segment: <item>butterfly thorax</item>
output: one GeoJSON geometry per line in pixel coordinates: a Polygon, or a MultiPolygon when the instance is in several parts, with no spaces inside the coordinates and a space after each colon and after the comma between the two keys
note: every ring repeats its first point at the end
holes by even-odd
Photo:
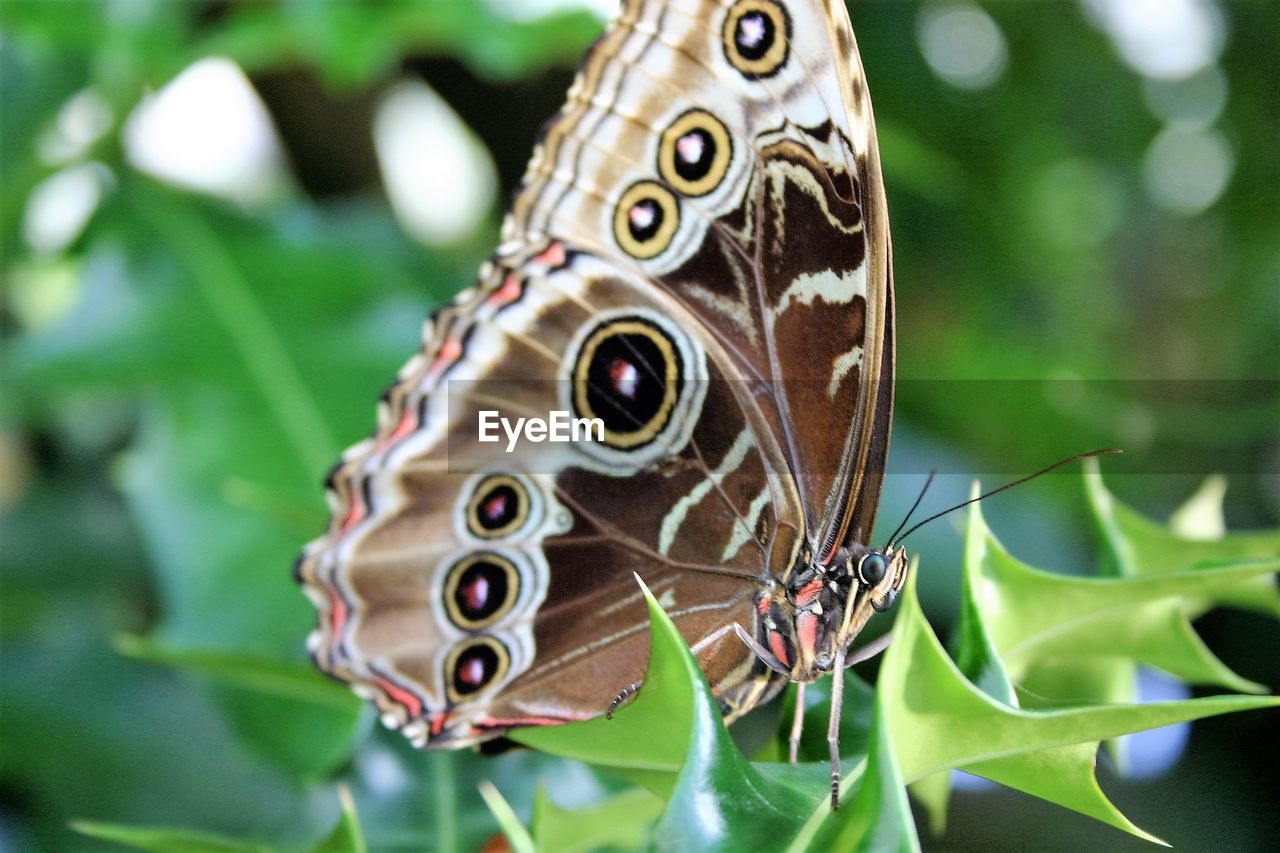
{"type": "Polygon", "coordinates": [[[855,543],[841,549],[827,565],[811,560],[789,575],[785,583],[768,587],[757,598],[759,642],[788,670],[791,681],[811,682],[832,670],[839,650],[846,649],[873,613],[889,608],[906,580],[906,553],[902,548],[877,550],[855,543]]]}

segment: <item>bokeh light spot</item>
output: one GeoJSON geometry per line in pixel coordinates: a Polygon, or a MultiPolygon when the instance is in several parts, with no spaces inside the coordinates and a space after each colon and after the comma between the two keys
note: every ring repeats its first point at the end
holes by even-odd
{"type": "Polygon", "coordinates": [[[1088,18],[1108,35],[1125,62],[1144,76],[1165,79],[1185,78],[1216,62],[1222,51],[1225,40],[1225,27],[1221,10],[1213,0],[1082,0],[1082,6],[1088,18]]]}
{"type": "Polygon", "coordinates": [[[991,16],[979,6],[970,3],[925,6],[921,11],[917,24],[918,39],[925,59],[936,75],[945,82],[957,88],[971,90],[986,88],[1000,79],[1008,64],[1008,48],[1003,32],[991,16]]]}
{"type": "Polygon", "coordinates": [[[141,171],[174,184],[248,204],[264,202],[278,195],[286,181],[281,148],[269,114],[246,76],[236,64],[225,58],[211,57],[194,62],[157,93],[143,100],[128,118],[123,134],[128,160],[141,171]]]}
{"type": "Polygon", "coordinates": [[[1219,199],[1229,183],[1235,167],[1234,155],[1226,139],[1216,130],[1177,124],[1164,128],[1151,145],[1143,159],[1143,172],[1147,191],[1155,203],[1167,211],[1182,216],[1195,216],[1205,211],[1219,199]]]}
{"type": "Polygon", "coordinates": [[[62,169],[45,179],[33,189],[27,201],[22,228],[23,238],[37,254],[53,254],[66,248],[80,235],[97,207],[110,180],[110,173],[103,165],[96,163],[85,163],[62,169]]]}
{"type": "Polygon", "coordinates": [[[374,121],[374,140],[383,181],[394,212],[405,229],[417,239],[434,244],[453,242],[470,234],[492,208],[496,192],[496,170],[486,149],[446,102],[429,87],[421,82],[402,82],[391,89],[379,106],[374,121]]]}

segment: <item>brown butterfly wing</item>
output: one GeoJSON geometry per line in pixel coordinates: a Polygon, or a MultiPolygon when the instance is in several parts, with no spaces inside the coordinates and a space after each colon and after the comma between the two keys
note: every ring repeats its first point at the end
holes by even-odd
{"type": "Polygon", "coordinates": [[[377,436],[350,452],[333,477],[336,506],[329,534],[309,547],[298,572],[322,612],[312,651],[319,665],[377,702],[386,720],[423,745],[457,745],[491,737],[514,726],[568,721],[601,714],[621,691],[642,678],[647,658],[649,618],[634,576],[641,575],[692,645],[704,641],[699,657],[730,711],[748,708],[770,684],[766,672],[737,638],[720,630],[736,622],[755,631],[755,598],[769,581],[767,548],[798,528],[795,504],[774,498],[787,492],[772,449],[757,442],[761,416],[714,341],[666,295],[594,258],[556,243],[539,261],[513,257],[513,266],[493,266],[479,288],[441,315],[423,356],[412,360],[388,397],[377,436]],[[512,453],[476,440],[481,410],[509,420],[572,405],[573,372],[595,330],[631,327],[642,320],[670,340],[681,371],[678,395],[653,441],[642,447],[520,443],[512,453]]]}
{"type": "Polygon", "coordinates": [[[505,233],[514,240],[559,235],[621,260],[671,293],[720,340],[745,378],[764,390],[772,430],[798,486],[809,540],[822,558],[850,537],[866,541],[873,523],[887,447],[893,383],[892,302],[887,216],[870,100],[847,13],[838,0],[691,0],[687,2],[629,2],[589,57],[561,115],[551,124],[535,156],[505,233]],[[701,132],[701,150],[711,146],[728,156],[706,158],[692,180],[679,145],[701,132]],[[647,241],[628,233],[633,212],[643,215],[664,212],[666,228],[647,241]],[[759,51],[761,26],[773,28],[770,50],[759,51]],[[742,35],[758,38],[749,56],[737,42],[742,35]]]}
{"type": "Polygon", "coordinates": [[[334,522],[299,562],[299,575],[321,612],[311,648],[321,667],[353,685],[419,744],[453,746],[493,736],[511,727],[593,716],[644,672],[647,616],[631,573],[642,575],[692,644],[731,715],[747,709],[778,685],[726,628],[736,622],[756,634],[756,597],[811,549],[869,533],[887,444],[892,362],[892,309],[887,234],[870,111],[844,7],[810,2],[650,2],[627,2],[578,75],[565,110],[549,126],[504,231],[505,243],[474,289],[440,314],[383,404],[375,437],[350,450],[330,481],[334,522]],[[641,430],[652,411],[612,423],[613,443],[537,449],[508,456],[474,441],[481,409],[511,418],[585,407],[615,366],[616,391],[648,383],[677,390],[657,429],[641,430]]]}

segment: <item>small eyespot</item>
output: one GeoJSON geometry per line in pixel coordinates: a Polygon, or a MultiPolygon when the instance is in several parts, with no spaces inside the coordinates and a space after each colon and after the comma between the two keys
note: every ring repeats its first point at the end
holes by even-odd
{"type": "Polygon", "coordinates": [[[486,477],[477,484],[466,507],[466,523],[468,531],[477,538],[490,540],[508,537],[522,529],[529,520],[531,512],[531,499],[528,490],[522,482],[514,477],[500,474],[486,477]]]}
{"type": "Polygon", "coordinates": [[[457,703],[462,702],[502,679],[510,665],[510,656],[505,646],[492,637],[480,636],[459,645],[450,655],[446,664],[446,685],[450,701],[457,703]]]}
{"type": "Polygon", "coordinates": [[[791,22],[786,10],[774,0],[740,0],[728,13],[722,33],[723,44],[726,57],[733,66],[748,79],[753,80],[770,77],[783,67],[788,59],[791,36],[791,22]]]}
{"type": "Polygon", "coordinates": [[[732,157],[732,144],[730,135],[724,124],[711,114],[702,110],[692,110],[680,116],[662,135],[659,150],[659,170],[663,179],[680,193],[692,197],[702,196],[714,190],[725,177],[732,157]]]}
{"type": "Polygon", "coordinates": [[[669,420],[681,393],[683,382],[681,360],[673,339],[652,321],[638,317],[627,317],[604,322],[586,338],[574,364],[572,401],[576,417],[599,418],[604,423],[604,443],[614,448],[626,450],[646,445],[659,435],[669,420]]]}
{"type": "Polygon", "coordinates": [[[672,192],[655,181],[642,181],[633,185],[622,195],[615,212],[614,225],[615,237],[621,248],[628,254],[640,260],[648,260],[662,253],[670,244],[679,226],[680,215],[678,202],[672,192]]]}
{"type": "Polygon", "coordinates": [[[858,566],[858,573],[860,581],[866,586],[873,587],[882,582],[887,573],[889,565],[888,559],[882,554],[878,552],[871,552],[864,556],[858,566]]]}
{"type": "Polygon", "coordinates": [[[459,628],[469,631],[481,630],[494,624],[507,615],[514,605],[519,593],[520,575],[514,564],[505,558],[493,553],[483,553],[465,557],[450,568],[444,584],[445,607],[450,620],[459,628]]]}

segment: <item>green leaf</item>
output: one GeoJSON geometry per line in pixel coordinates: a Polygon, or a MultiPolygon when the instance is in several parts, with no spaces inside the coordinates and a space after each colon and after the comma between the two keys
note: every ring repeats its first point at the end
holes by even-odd
{"type": "MultiPolygon", "coordinates": [[[[1112,574],[1121,577],[1137,577],[1200,569],[1227,562],[1250,560],[1274,561],[1280,558],[1280,530],[1248,533],[1227,533],[1215,538],[1190,538],[1152,521],[1117,500],[1105,487],[1094,460],[1088,460],[1085,484],[1089,506],[1107,557],[1105,565],[1112,574]]],[[[1280,618],[1280,589],[1271,577],[1259,576],[1220,586],[1200,595],[1192,612],[1196,615],[1216,605],[1228,605],[1252,610],[1280,618]]],[[[1201,532],[1221,530],[1221,501],[1224,490],[1210,488],[1191,500],[1202,504],[1193,511],[1203,517],[1194,527],[1201,532]]]]}
{"type": "Polygon", "coordinates": [[[184,668],[214,681],[234,724],[264,758],[301,779],[320,780],[347,760],[363,710],[362,704],[344,687],[323,678],[313,667],[274,661],[251,655],[212,651],[172,650],[144,638],[122,635],[115,640],[117,650],[129,657],[184,668]]]}
{"type": "Polygon", "coordinates": [[[346,687],[324,678],[313,666],[275,661],[252,655],[227,652],[171,649],[147,638],[130,635],[117,635],[114,644],[116,650],[127,657],[189,669],[228,685],[250,690],[274,697],[313,704],[351,715],[360,709],[361,704],[346,687]]]}
{"type": "Polygon", "coordinates": [[[344,785],[339,785],[338,792],[342,810],[339,820],[333,831],[314,848],[314,853],[367,853],[367,848],[354,799],[349,789],[344,785]]]}
{"type": "Polygon", "coordinates": [[[668,806],[655,830],[658,845],[683,849],[729,849],[758,842],[763,837],[785,838],[799,829],[822,790],[812,790],[806,795],[776,774],[764,773],[747,762],[729,737],[718,706],[693,655],[671,620],[643,586],[651,618],[651,650],[644,685],[631,703],[619,710],[612,721],[603,718],[552,728],[518,730],[512,736],[527,745],[577,757],[639,780],[667,798],[668,806]]]}
{"type": "Polygon", "coordinates": [[[892,730],[898,723],[890,718],[889,702],[878,698],[867,759],[856,778],[856,790],[846,790],[855,781],[850,778],[842,779],[842,809],[833,813],[828,813],[812,842],[801,836],[792,843],[791,850],[816,849],[870,851],[916,851],[920,848],[904,783],[892,743],[892,730]]]}
{"type": "Polygon", "coordinates": [[[489,780],[483,780],[479,785],[480,794],[509,841],[515,853],[534,853],[535,849],[531,836],[520,822],[514,811],[494,785],[489,780]]]}
{"type": "Polygon", "coordinates": [[[1076,767],[1071,773],[1038,773],[1036,769],[1057,768],[1080,757],[1085,746],[1028,762],[1020,756],[1100,741],[1118,735],[1219,714],[1280,705],[1276,697],[1225,696],[1145,705],[1095,705],[1066,709],[1027,711],[996,701],[968,681],[943,650],[923,616],[915,596],[914,572],[900,602],[893,642],[886,655],[877,689],[885,704],[879,712],[891,719],[894,749],[905,781],[912,782],[951,767],[974,771],[974,765],[1013,758],[981,769],[1030,793],[1133,831],[1096,790],[1096,782],[1082,787],[1083,777],[1076,767]]]}
{"type": "Polygon", "coordinates": [[[212,834],[176,828],[132,826],[91,821],[76,820],[71,823],[72,828],[85,836],[111,842],[139,850],[154,851],[158,853],[244,853],[249,850],[255,853],[269,853],[270,847],[223,837],[212,834]]]}
{"type": "Polygon", "coordinates": [[[965,771],[1028,793],[1044,792],[1039,796],[1146,840],[1160,844],[1166,843],[1134,825],[1112,804],[1099,787],[1094,771],[1099,743],[1094,741],[1008,756],[967,765],[965,771]],[[1045,790],[1045,780],[1053,780],[1052,790],[1045,790]]]}
{"type": "Polygon", "coordinates": [[[663,612],[659,617],[651,606],[651,647],[644,685],[631,701],[617,710],[612,720],[602,717],[556,727],[533,727],[515,730],[509,734],[512,739],[539,750],[593,764],[644,785],[663,797],[669,795],[689,752],[699,698],[698,679],[703,678],[695,662],[691,672],[687,646],[673,626],[667,631],[669,621],[663,612]]]}
{"type": "MultiPolygon", "coordinates": [[[[1220,590],[1270,577],[1280,566],[1280,558],[1244,561],[1213,568],[1113,579],[1064,576],[1035,569],[1010,556],[986,525],[977,504],[971,509],[965,575],[970,597],[985,606],[962,608],[962,661],[998,659],[1015,680],[1040,663],[1062,660],[1076,661],[1091,657],[1118,658],[1159,667],[1190,682],[1216,685],[1244,692],[1265,692],[1265,688],[1235,675],[1205,647],[1191,628],[1186,612],[1190,602],[1210,599],[1220,590]]],[[[1008,688],[1002,685],[994,698],[1009,700],[1008,688]]]]}
{"type": "Polygon", "coordinates": [[[540,788],[535,798],[531,833],[536,849],[572,853],[610,847],[626,849],[641,849],[648,837],[650,824],[662,813],[664,803],[661,799],[641,788],[633,788],[586,809],[572,810],[563,809],[556,805],[544,789],[540,788]]]}
{"type": "Polygon", "coordinates": [[[939,836],[945,833],[951,788],[951,771],[940,771],[913,782],[908,788],[912,800],[918,804],[925,813],[929,831],[933,836],[939,836]]]}

